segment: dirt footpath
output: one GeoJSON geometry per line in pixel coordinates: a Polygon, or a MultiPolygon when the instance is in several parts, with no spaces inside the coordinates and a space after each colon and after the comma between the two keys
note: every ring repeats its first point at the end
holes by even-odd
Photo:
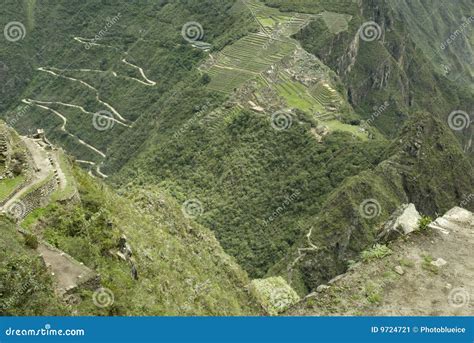
{"type": "Polygon", "coordinates": [[[33,161],[32,170],[33,170],[33,174],[30,181],[27,183],[8,201],[5,204],[0,210],[6,211],[16,202],[31,189],[32,186],[39,184],[47,178],[53,170],[53,167],[48,158],[47,152],[40,146],[36,140],[26,137],[22,137],[23,142],[29,151],[32,157],[33,161]]]}

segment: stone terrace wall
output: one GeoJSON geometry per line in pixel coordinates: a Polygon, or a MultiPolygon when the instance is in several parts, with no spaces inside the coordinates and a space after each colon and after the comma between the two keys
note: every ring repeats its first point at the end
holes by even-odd
{"type": "Polygon", "coordinates": [[[20,220],[24,219],[26,216],[36,209],[42,207],[46,206],[49,202],[50,195],[57,189],[57,180],[53,177],[47,182],[43,185],[37,189],[29,193],[20,200],[23,204],[24,208],[21,214],[17,219],[20,220]]]}

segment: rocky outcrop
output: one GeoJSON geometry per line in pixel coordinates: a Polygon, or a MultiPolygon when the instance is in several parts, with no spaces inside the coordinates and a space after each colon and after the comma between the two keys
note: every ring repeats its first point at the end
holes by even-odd
{"type": "Polygon", "coordinates": [[[417,210],[416,211],[415,205],[410,203],[401,205],[391,216],[389,220],[385,223],[382,229],[377,238],[378,241],[387,242],[395,239],[402,235],[408,234],[412,232],[418,228],[418,223],[421,217],[417,210]]]}
{"type": "Polygon", "coordinates": [[[119,240],[118,245],[119,250],[114,254],[120,259],[124,261],[128,262],[131,271],[131,275],[134,280],[138,280],[138,269],[137,269],[135,261],[132,255],[133,255],[132,249],[125,235],[122,235],[119,240]]]}
{"type": "Polygon", "coordinates": [[[354,263],[347,273],[332,283],[329,292],[326,285],[318,287],[317,292],[312,293],[285,313],[291,315],[302,315],[321,316],[325,315],[408,316],[471,316],[474,309],[474,279],[472,257],[472,248],[474,244],[474,214],[464,208],[454,207],[431,223],[428,228],[418,234],[405,237],[390,242],[389,247],[394,253],[372,259],[354,263]]]}
{"type": "Polygon", "coordinates": [[[428,227],[435,230],[438,230],[445,234],[449,234],[450,231],[457,230],[469,230],[474,234],[474,217],[473,213],[467,210],[460,207],[454,207],[443,216],[438,218],[434,222],[430,223],[428,227]]]}
{"type": "Polygon", "coordinates": [[[250,291],[253,296],[269,315],[276,315],[286,310],[291,306],[298,302],[300,299],[296,292],[292,289],[282,277],[271,277],[264,279],[256,279],[251,281],[249,288],[250,291]]]}

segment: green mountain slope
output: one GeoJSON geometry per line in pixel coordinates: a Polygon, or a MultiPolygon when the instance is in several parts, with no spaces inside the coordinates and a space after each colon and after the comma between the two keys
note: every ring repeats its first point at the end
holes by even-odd
{"type": "Polygon", "coordinates": [[[5,83],[2,89],[2,116],[23,134],[36,127],[44,128],[51,140],[66,147],[70,153],[79,159],[99,163],[109,154],[109,149],[118,150],[119,160],[111,163],[115,169],[121,166],[141,145],[154,126],[164,104],[173,96],[170,88],[183,81],[196,80],[201,77],[193,67],[207,55],[203,50],[194,47],[184,38],[186,34],[192,35],[193,31],[182,33],[182,29],[187,23],[200,22],[201,38],[217,49],[246,33],[252,27],[249,13],[242,13],[233,1],[207,2],[200,1],[141,3],[128,2],[112,3],[98,1],[76,2],[72,3],[50,1],[35,2],[25,1],[6,1],[0,13],[7,23],[14,20],[24,25],[24,38],[18,41],[9,41],[6,36],[0,52],[3,70],[0,76],[5,83]],[[127,154],[121,149],[121,142],[110,148],[118,138],[127,134],[127,154]],[[215,16],[208,16],[208,9],[216,12],[215,16]]]}
{"type": "Polygon", "coordinates": [[[54,292],[53,281],[49,271],[45,267],[42,260],[36,255],[34,250],[26,246],[23,238],[16,230],[15,225],[5,218],[0,217],[0,231],[1,235],[0,244],[1,248],[0,253],[0,313],[3,315],[66,315],[70,313],[65,306],[59,300],[55,298],[54,292]]]}
{"type": "Polygon", "coordinates": [[[26,179],[1,199],[0,227],[2,252],[0,275],[0,313],[14,315],[80,314],[85,315],[239,315],[260,313],[246,289],[250,281],[239,265],[225,253],[211,231],[195,223],[176,201],[156,187],[129,188],[121,197],[101,181],[87,174],[76,165],[72,165],[61,152],[52,147],[40,148],[44,140],[17,136],[12,130],[1,131],[1,136],[7,144],[1,146],[0,152],[10,161],[0,181],[2,193],[14,177],[8,170],[13,169],[20,150],[24,154],[21,174],[26,179]],[[46,164],[37,165],[44,160],[52,163],[55,175],[60,175],[55,188],[42,170],[48,168],[46,164]],[[56,162],[53,151],[61,155],[60,163],[56,162]],[[48,155],[42,155],[42,151],[49,151],[48,155]]]}
{"type": "MultiPolygon", "coordinates": [[[[302,42],[303,47],[320,58],[340,76],[345,84],[350,102],[362,117],[385,133],[393,136],[414,110],[428,111],[448,123],[449,115],[455,111],[464,111],[465,121],[456,131],[466,152],[472,152],[472,127],[469,123],[473,104],[472,88],[472,50],[470,46],[472,39],[472,31],[469,25],[459,32],[460,25],[473,15],[469,0],[451,5],[440,1],[433,4],[422,1],[396,2],[371,1],[362,3],[360,9],[348,7],[343,12],[353,15],[347,26],[347,30],[336,32],[332,31],[323,18],[317,19],[295,37],[302,42]],[[455,32],[458,39],[443,50],[439,47],[455,32]],[[446,74],[442,63],[450,64],[450,71],[446,74]],[[389,104],[381,111],[377,110],[385,103],[389,104]]],[[[298,4],[289,7],[298,9],[298,4]]]]}
{"type": "MultiPolygon", "coordinates": [[[[346,269],[349,261],[374,242],[375,229],[403,202],[413,202],[422,213],[433,216],[459,204],[473,189],[472,169],[473,151],[472,29],[469,21],[473,13],[469,0],[451,3],[423,1],[275,0],[92,1],[5,1],[0,10],[3,25],[20,21],[24,36],[14,40],[5,33],[0,48],[0,117],[25,136],[41,128],[55,145],[60,146],[76,161],[65,177],[76,181],[81,203],[60,202],[69,197],[54,192],[49,207],[45,202],[23,222],[36,235],[101,274],[101,283],[115,294],[115,304],[102,310],[93,305],[91,289],[74,294],[82,300],[67,310],[83,314],[254,314],[259,312],[245,290],[249,278],[282,275],[302,295],[346,269]],[[116,253],[124,233],[133,248],[133,268],[116,253]],[[379,213],[374,219],[360,216],[359,206],[374,200],[379,213]]],[[[17,173],[1,180],[0,201],[7,198],[33,172],[45,183],[63,176],[21,168],[22,149],[16,150],[17,173]]],[[[0,173],[11,161],[0,158],[0,173]]],[[[51,153],[67,165],[63,153],[51,153]]]]}
{"type": "Polygon", "coordinates": [[[371,170],[347,179],[344,184],[331,194],[319,213],[306,226],[306,232],[293,247],[293,253],[288,255],[271,270],[270,274],[278,273],[288,278],[293,287],[303,294],[313,289],[318,285],[331,279],[347,269],[348,261],[354,259],[361,251],[374,244],[378,229],[402,203],[414,203],[417,209],[424,215],[434,217],[461,203],[472,211],[474,204],[465,201],[474,187],[474,178],[472,165],[459,147],[452,133],[445,127],[443,123],[429,114],[420,112],[407,122],[400,135],[387,150],[386,159],[371,170]],[[450,164],[448,169],[443,167],[450,164]]]}
{"type": "MultiPolygon", "coordinates": [[[[307,217],[318,211],[329,193],[348,176],[352,176],[378,162],[385,140],[374,130],[365,130],[359,126],[360,121],[344,97],[336,90],[342,85],[338,79],[324,64],[301,50],[297,42],[288,37],[296,30],[307,23],[310,17],[283,14],[253,1],[247,1],[243,4],[255,17],[255,21],[261,26],[258,33],[246,36],[214,55],[210,55],[200,69],[210,74],[210,83],[196,81],[182,88],[178,86],[179,98],[173,98],[163,107],[157,124],[145,143],[123,169],[111,178],[116,185],[156,183],[168,188],[181,203],[191,199],[198,199],[204,210],[198,221],[213,230],[225,249],[253,276],[262,277],[270,266],[284,256],[300,232],[300,228],[294,225],[296,220],[307,217]],[[281,128],[276,127],[279,115],[285,125],[281,128]],[[217,91],[214,96],[210,96],[210,91],[217,91]]],[[[127,137],[123,137],[121,149],[128,150],[127,137]]],[[[113,152],[109,160],[112,164],[115,158],[113,152]]]]}
{"type": "Polygon", "coordinates": [[[90,300],[90,293],[85,292],[79,296],[86,297],[77,310],[83,313],[97,313],[123,315],[237,315],[254,311],[249,298],[244,288],[248,282],[246,274],[222,249],[210,231],[183,217],[181,209],[171,198],[155,189],[131,191],[127,194],[134,202],[117,196],[105,186],[95,181],[76,168],[75,175],[81,200],[81,205],[52,205],[42,213],[37,224],[30,226],[32,231],[40,233],[48,241],[98,272],[101,277],[101,285],[114,291],[115,303],[109,308],[99,312],[90,300]],[[121,234],[125,235],[133,251],[133,262],[138,273],[138,281],[132,278],[129,264],[114,257],[121,234]]]}

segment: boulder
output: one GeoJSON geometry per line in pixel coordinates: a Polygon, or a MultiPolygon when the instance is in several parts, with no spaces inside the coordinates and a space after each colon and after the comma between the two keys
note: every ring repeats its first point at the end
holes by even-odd
{"type": "Polygon", "coordinates": [[[402,275],[404,274],[404,271],[402,267],[400,266],[396,266],[394,269],[397,274],[402,275]]]}
{"type": "Polygon", "coordinates": [[[277,315],[286,310],[291,306],[297,303],[300,299],[298,295],[288,283],[280,276],[276,277],[271,277],[264,279],[258,279],[252,280],[249,286],[249,291],[257,301],[269,315],[277,315]]]}
{"type": "Polygon", "coordinates": [[[449,234],[450,231],[465,230],[473,230],[474,226],[474,217],[473,213],[463,208],[458,207],[454,207],[446,213],[441,217],[439,217],[434,221],[427,226],[432,229],[437,230],[445,234],[449,234]]]}
{"type": "Polygon", "coordinates": [[[402,235],[405,235],[414,231],[418,228],[418,223],[421,218],[421,216],[416,209],[414,204],[410,203],[411,204],[403,204],[391,215],[389,219],[384,225],[377,238],[378,241],[387,242],[393,240],[402,235]]]}
{"type": "Polygon", "coordinates": [[[432,261],[431,260],[431,264],[439,268],[440,267],[441,267],[447,264],[447,263],[444,259],[440,258],[436,259],[438,260],[432,261]]]}
{"type": "Polygon", "coordinates": [[[330,288],[330,286],[324,284],[322,284],[320,285],[316,288],[316,290],[319,294],[320,293],[330,288]]]}

